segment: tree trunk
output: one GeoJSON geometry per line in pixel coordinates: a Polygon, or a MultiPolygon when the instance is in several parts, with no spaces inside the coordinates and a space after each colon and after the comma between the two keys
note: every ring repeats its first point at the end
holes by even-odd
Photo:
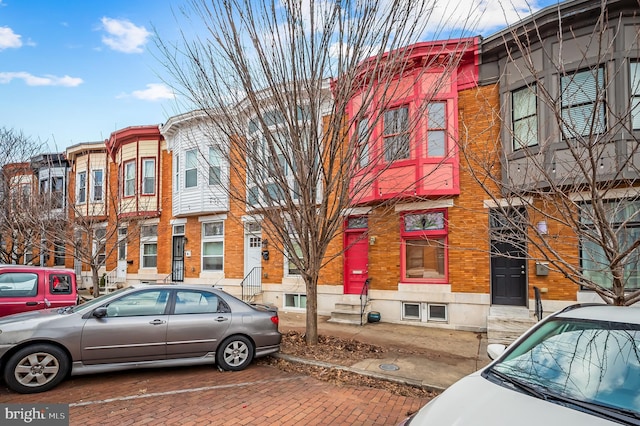
{"type": "Polygon", "coordinates": [[[306,341],[307,345],[318,345],[317,301],[317,277],[308,277],[305,281],[307,294],[306,317],[306,341]]]}
{"type": "Polygon", "coordinates": [[[99,284],[100,285],[98,274],[98,269],[92,266],[92,270],[93,290],[93,296],[97,298],[100,294],[99,284]]]}

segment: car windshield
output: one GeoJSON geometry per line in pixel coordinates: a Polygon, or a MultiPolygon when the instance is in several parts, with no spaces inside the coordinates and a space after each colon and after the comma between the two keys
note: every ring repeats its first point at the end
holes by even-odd
{"type": "Polygon", "coordinates": [[[525,340],[512,350],[505,358],[492,368],[498,373],[542,391],[547,395],[563,397],[611,408],[640,415],[640,325],[598,321],[556,318],[544,324],[525,340]]]}

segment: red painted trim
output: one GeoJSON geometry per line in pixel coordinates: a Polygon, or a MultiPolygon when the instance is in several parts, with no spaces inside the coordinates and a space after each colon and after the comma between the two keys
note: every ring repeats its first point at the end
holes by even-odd
{"type": "Polygon", "coordinates": [[[401,245],[400,246],[400,281],[407,283],[434,284],[445,284],[449,283],[449,265],[448,232],[448,209],[443,208],[431,209],[401,212],[399,221],[401,245]],[[444,239],[444,278],[406,278],[406,239],[425,239],[430,238],[444,239]],[[416,214],[431,213],[434,212],[444,212],[444,230],[408,231],[404,231],[404,217],[409,214],[416,214]]]}

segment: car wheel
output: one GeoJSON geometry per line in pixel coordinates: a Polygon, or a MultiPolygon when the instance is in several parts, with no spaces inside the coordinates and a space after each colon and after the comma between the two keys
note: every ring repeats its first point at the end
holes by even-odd
{"type": "Polygon", "coordinates": [[[47,344],[39,344],[26,347],[18,351],[9,358],[5,366],[4,373],[5,382],[9,388],[16,392],[25,394],[43,392],[48,390],[59,384],[65,377],[69,370],[69,360],[65,352],[59,348],[55,346],[47,344]]]}
{"type": "Polygon", "coordinates": [[[238,371],[244,369],[252,362],[254,354],[254,350],[252,342],[247,338],[243,336],[233,336],[222,342],[222,343],[218,348],[216,355],[216,360],[217,364],[221,369],[229,371],[238,371]]]}

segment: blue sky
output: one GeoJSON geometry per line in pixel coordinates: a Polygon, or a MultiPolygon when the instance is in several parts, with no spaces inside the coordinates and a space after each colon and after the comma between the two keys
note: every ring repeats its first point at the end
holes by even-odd
{"type": "MultiPolygon", "coordinates": [[[[181,0],[114,0],[102,1],[80,0],[0,0],[0,126],[22,132],[27,136],[48,143],[50,151],[62,151],[67,147],[78,143],[104,140],[115,130],[134,125],[158,124],[181,112],[170,88],[162,81],[162,67],[154,56],[153,27],[167,40],[177,37],[178,30],[172,9],[178,9],[181,0]]],[[[498,0],[462,0],[456,3],[461,12],[469,3],[481,4],[494,12],[484,14],[478,33],[486,34],[503,27],[505,19],[513,21],[527,13],[530,7],[537,9],[542,3],[529,3],[525,0],[508,2],[521,12],[505,15],[497,5],[498,0]]],[[[543,0],[542,5],[556,2],[543,0]]]]}

